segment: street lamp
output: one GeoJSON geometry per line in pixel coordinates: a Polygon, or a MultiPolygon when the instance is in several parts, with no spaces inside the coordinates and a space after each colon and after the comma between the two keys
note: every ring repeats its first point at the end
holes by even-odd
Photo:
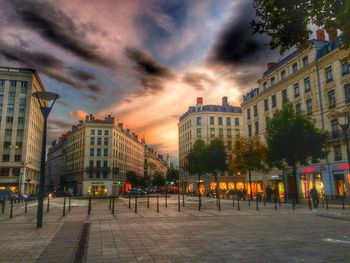
{"type": "Polygon", "coordinates": [[[40,109],[44,119],[43,134],[42,140],[41,161],[40,171],[39,188],[38,198],[37,221],[37,228],[42,227],[43,215],[43,207],[45,184],[45,167],[46,147],[46,143],[47,123],[47,119],[56,100],[60,97],[58,94],[51,92],[35,92],[31,95],[36,98],[40,106],[40,109]],[[51,106],[49,106],[49,101],[52,101],[51,106]]]}
{"type": "Polygon", "coordinates": [[[20,176],[19,188],[21,193],[24,194],[25,194],[25,178],[26,166],[31,163],[30,161],[26,162],[23,161],[22,164],[22,170],[20,176]]]}
{"type": "MultiPolygon", "coordinates": [[[[350,154],[349,135],[349,129],[350,125],[349,121],[350,117],[350,106],[348,106],[341,112],[337,112],[335,111],[330,114],[331,119],[332,118],[336,118],[336,121],[342,132],[344,136],[346,147],[347,158],[348,168],[348,173],[350,173],[350,154]]],[[[347,176],[344,175],[345,193],[347,193],[349,189],[348,180],[347,176]]]]}

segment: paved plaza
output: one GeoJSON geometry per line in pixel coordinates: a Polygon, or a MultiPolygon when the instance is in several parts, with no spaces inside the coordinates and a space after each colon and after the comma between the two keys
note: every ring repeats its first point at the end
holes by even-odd
{"type": "Polygon", "coordinates": [[[55,198],[50,203],[50,211],[44,213],[44,226],[41,230],[35,228],[36,203],[28,204],[28,212],[24,214],[24,203],[15,204],[13,211],[13,218],[9,218],[9,206],[0,217],[0,262],[221,262],[350,262],[350,211],[349,206],[344,210],[339,207],[322,208],[311,210],[305,205],[298,205],[294,211],[291,204],[277,204],[277,211],[274,205],[260,203],[258,212],[254,201],[249,208],[248,202],[240,202],[240,212],[236,200],[234,208],[231,200],[223,200],[219,212],[213,199],[203,199],[203,207],[199,212],[196,198],[187,197],[184,207],[178,212],[177,195],[169,197],[166,208],[164,197],[159,198],[159,212],[157,212],[156,198],[151,198],[148,209],[146,198],[138,198],[137,211],[135,213],[135,203],[132,199],[130,209],[128,199],[121,198],[115,200],[114,215],[110,209],[108,199],[96,199],[92,201],[90,216],[88,213],[88,199],[71,199],[71,208],[69,212],[67,200],[66,213],[63,217],[63,198],[55,198]]]}

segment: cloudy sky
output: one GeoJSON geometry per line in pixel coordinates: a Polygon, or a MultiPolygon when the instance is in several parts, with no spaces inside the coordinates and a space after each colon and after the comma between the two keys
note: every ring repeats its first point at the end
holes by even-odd
{"type": "Polygon", "coordinates": [[[88,113],[93,113],[99,117],[110,114],[145,138],[147,143],[152,145],[161,153],[169,153],[173,159],[177,159],[177,129],[178,117],[194,104],[196,97],[202,96],[207,104],[220,103],[222,96],[228,96],[231,104],[240,105],[242,94],[256,85],[256,80],[261,76],[267,62],[277,58],[277,52],[270,51],[265,36],[253,36],[249,24],[255,13],[249,0],[101,0],[13,1],[0,0],[0,66],[22,66],[34,68],[38,70],[47,90],[58,92],[62,96],[51,116],[49,128],[50,140],[54,139],[88,113]]]}

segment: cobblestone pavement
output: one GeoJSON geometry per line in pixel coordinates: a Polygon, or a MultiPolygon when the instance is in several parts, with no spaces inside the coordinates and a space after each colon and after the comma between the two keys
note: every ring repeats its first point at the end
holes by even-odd
{"type": "Polygon", "coordinates": [[[8,207],[0,217],[0,262],[175,262],[328,262],[350,262],[350,210],[348,206],[344,211],[338,207],[333,207],[328,210],[321,208],[312,211],[306,206],[298,205],[294,211],[290,204],[277,205],[276,211],[274,204],[259,204],[258,212],[254,201],[249,208],[248,202],[240,202],[240,212],[236,201],[234,208],[231,200],[222,200],[220,212],[216,207],[215,200],[203,198],[203,207],[199,212],[196,198],[187,198],[184,206],[178,212],[177,196],[173,196],[168,199],[166,208],[164,197],[160,197],[159,212],[157,212],[156,198],[150,198],[150,205],[148,209],[146,198],[138,198],[137,210],[135,213],[135,201],[131,200],[131,208],[128,207],[128,199],[121,198],[115,201],[114,215],[109,208],[109,199],[92,200],[92,212],[88,215],[88,199],[72,199],[70,212],[67,204],[65,217],[63,214],[63,198],[55,198],[50,203],[50,211],[44,213],[44,228],[35,229],[36,204],[32,203],[28,208],[28,212],[24,214],[24,203],[17,204],[13,211],[13,218],[9,218],[8,207]]]}

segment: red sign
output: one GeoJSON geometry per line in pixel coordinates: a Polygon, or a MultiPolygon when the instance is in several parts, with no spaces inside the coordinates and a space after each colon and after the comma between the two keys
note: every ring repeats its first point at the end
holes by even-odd
{"type": "Polygon", "coordinates": [[[302,173],[311,173],[316,172],[316,168],[314,167],[308,167],[303,169],[302,168],[302,173]]]}
{"type": "Polygon", "coordinates": [[[349,169],[349,165],[347,164],[341,164],[343,165],[339,165],[338,168],[340,170],[348,170],[349,169]]]}

